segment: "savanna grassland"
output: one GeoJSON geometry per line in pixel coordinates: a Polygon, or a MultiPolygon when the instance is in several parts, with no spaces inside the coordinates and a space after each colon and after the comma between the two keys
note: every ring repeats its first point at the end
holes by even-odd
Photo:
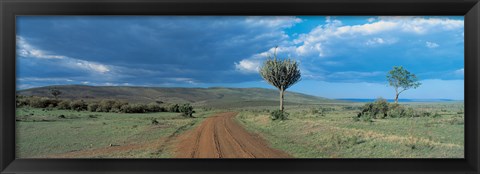
{"type": "MultiPolygon", "coordinates": [[[[225,135],[232,136],[227,140],[219,140],[220,143],[233,144],[230,148],[238,146],[240,140],[249,141],[260,141],[251,143],[272,148],[272,152],[280,152],[286,156],[298,158],[464,158],[464,107],[463,102],[400,103],[398,107],[405,108],[405,114],[399,117],[388,111],[388,116],[366,117],[359,115],[368,103],[338,101],[296,93],[286,93],[285,110],[288,115],[286,120],[271,120],[271,112],[278,109],[278,91],[255,88],[210,88],[200,89],[105,87],[59,86],[62,93],[56,104],[18,104],[16,117],[17,123],[17,157],[24,158],[167,158],[178,157],[178,152],[184,150],[179,142],[186,137],[205,139],[200,137],[216,136],[217,131],[225,131],[225,135]],[[237,124],[241,126],[229,131],[230,127],[218,129],[215,120],[221,124],[237,124]],[[234,122],[219,117],[223,113],[229,113],[234,122]],[[108,110],[101,109],[106,101],[114,101],[108,110]],[[185,114],[183,107],[193,108],[194,112],[185,114]],[[238,134],[243,128],[252,135],[238,134]],[[210,128],[214,131],[211,135],[206,133],[210,128]]],[[[34,96],[32,102],[50,102],[58,100],[48,96],[47,87],[18,92],[23,96],[34,96]]]]}
{"type": "Polygon", "coordinates": [[[177,113],[166,112],[156,113],[111,113],[80,111],[75,111],[52,109],[21,108],[17,110],[17,157],[40,158],[133,158],[171,157],[171,154],[167,146],[170,140],[175,136],[195,126],[206,117],[214,113],[214,111],[199,111],[195,114],[195,118],[186,118],[177,113]]]}
{"type": "Polygon", "coordinates": [[[237,116],[237,120],[251,131],[259,134],[266,138],[274,147],[285,151],[298,158],[464,158],[464,124],[463,103],[420,103],[402,104],[413,108],[436,114],[436,116],[424,116],[400,118],[392,118],[374,119],[367,121],[357,120],[355,116],[362,104],[356,103],[350,104],[333,104],[313,106],[287,107],[286,111],[291,113],[286,121],[272,121],[269,117],[268,109],[276,109],[272,108],[254,107],[247,109],[237,116]]]}

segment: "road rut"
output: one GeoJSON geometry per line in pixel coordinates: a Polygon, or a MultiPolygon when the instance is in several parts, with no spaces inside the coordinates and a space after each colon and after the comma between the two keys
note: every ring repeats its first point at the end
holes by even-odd
{"type": "Polygon", "coordinates": [[[198,127],[185,133],[179,137],[179,141],[176,147],[176,157],[179,158],[291,158],[288,154],[282,151],[269,147],[267,142],[258,136],[247,131],[233,119],[238,114],[233,112],[227,112],[225,113],[220,113],[205,119],[198,127]]]}

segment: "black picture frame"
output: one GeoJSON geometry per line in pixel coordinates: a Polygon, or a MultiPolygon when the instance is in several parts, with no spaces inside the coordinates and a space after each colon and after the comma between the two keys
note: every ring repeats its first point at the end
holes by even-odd
{"type": "Polygon", "coordinates": [[[480,5],[478,0],[141,0],[140,0],[0,0],[0,36],[1,40],[0,53],[0,173],[457,173],[470,174],[479,173],[480,169],[479,118],[479,83],[480,65],[478,60],[480,56],[480,5]],[[16,47],[15,26],[15,17],[19,15],[461,15],[465,17],[465,147],[465,159],[459,159],[15,159],[15,85],[16,81],[15,72],[15,51],[16,47]]]}

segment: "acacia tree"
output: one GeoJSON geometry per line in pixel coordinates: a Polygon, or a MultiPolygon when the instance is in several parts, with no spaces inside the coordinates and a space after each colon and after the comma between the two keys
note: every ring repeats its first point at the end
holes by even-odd
{"type": "Polygon", "coordinates": [[[394,87],[395,91],[395,103],[398,103],[398,98],[401,93],[407,90],[412,88],[414,89],[420,86],[421,84],[418,80],[415,74],[411,73],[405,69],[401,66],[394,66],[392,70],[391,69],[387,75],[387,79],[389,83],[390,86],[394,87]]]}
{"type": "Polygon", "coordinates": [[[271,56],[264,62],[262,67],[261,67],[259,72],[263,79],[264,79],[270,84],[278,89],[280,93],[280,111],[283,113],[284,108],[283,103],[285,90],[299,81],[300,81],[301,75],[298,64],[295,60],[288,59],[278,60],[276,52],[277,46],[274,52],[274,57],[272,58],[271,56]]]}
{"type": "Polygon", "coordinates": [[[54,89],[50,89],[50,93],[53,97],[54,96],[55,99],[57,99],[60,94],[61,96],[62,92],[56,88],[52,88],[54,89]]]}

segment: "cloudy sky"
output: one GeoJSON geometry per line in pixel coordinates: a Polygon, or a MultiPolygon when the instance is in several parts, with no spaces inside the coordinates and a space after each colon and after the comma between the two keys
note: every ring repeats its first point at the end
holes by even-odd
{"type": "Polygon", "coordinates": [[[302,80],[287,90],[331,98],[374,98],[379,97],[390,98],[394,97],[394,90],[387,86],[386,74],[394,66],[402,66],[419,77],[423,85],[418,88],[403,92],[401,98],[422,99],[442,98],[463,100],[464,68],[464,25],[463,16],[439,17],[389,17],[367,16],[356,17],[314,16],[251,17],[233,16],[139,16],[135,17],[63,16],[48,17],[32,16],[17,17],[17,89],[23,89],[51,85],[76,84],[106,86],[210,87],[214,86],[237,87],[257,87],[272,88],[258,75],[258,68],[267,57],[273,53],[274,47],[278,46],[278,57],[288,57],[297,60],[301,65],[302,80]]]}

